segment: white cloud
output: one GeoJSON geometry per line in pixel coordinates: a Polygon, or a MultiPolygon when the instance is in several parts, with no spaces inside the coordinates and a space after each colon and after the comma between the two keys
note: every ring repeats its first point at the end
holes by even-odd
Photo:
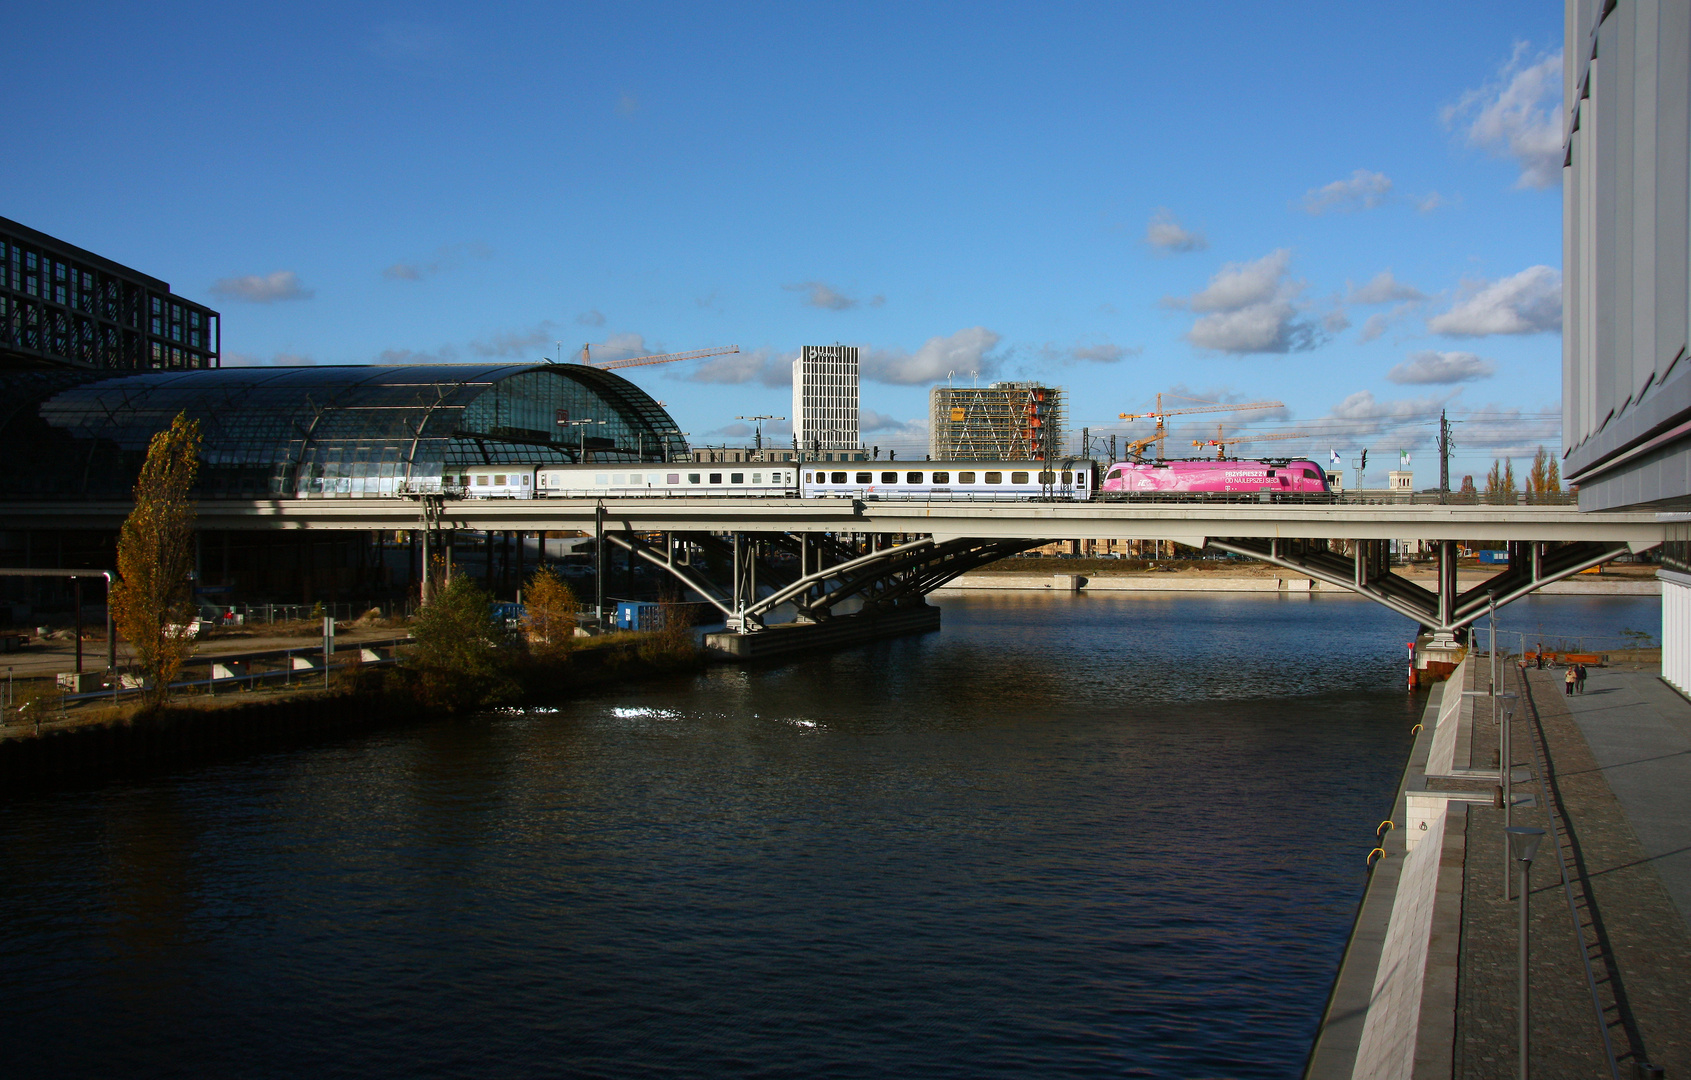
{"type": "Polygon", "coordinates": [[[1560,331],[1562,321],[1561,275],[1552,267],[1539,264],[1497,281],[1468,283],[1465,288],[1465,297],[1448,311],[1429,320],[1428,327],[1432,332],[1447,336],[1483,336],[1495,334],[1525,334],[1560,331]]]}
{"type": "Polygon", "coordinates": [[[1279,297],[1292,253],[1282,247],[1256,261],[1247,263],[1228,263],[1212,277],[1206,288],[1186,299],[1164,299],[1165,306],[1183,307],[1195,311],[1233,311],[1279,297]]]}
{"type": "Polygon", "coordinates": [[[279,270],[267,275],[251,275],[219,279],[211,288],[212,293],[231,299],[257,303],[305,299],[314,295],[313,291],[303,287],[294,271],[279,270]]]}
{"type": "Polygon", "coordinates": [[[996,371],[1001,361],[991,353],[1001,339],[999,334],[978,326],[961,330],[947,337],[933,337],[913,353],[900,350],[871,350],[861,361],[862,378],[891,384],[910,385],[936,382],[951,376],[987,377],[996,371]]]}
{"type": "Polygon", "coordinates": [[[796,352],[779,353],[768,348],[709,358],[700,363],[688,363],[684,372],[676,372],[677,376],[689,381],[719,384],[739,384],[756,382],[769,386],[779,387],[791,385],[791,363],[798,356],[796,352]]]}
{"type": "MultiPolygon", "coordinates": [[[[490,337],[472,341],[467,348],[476,356],[491,358],[523,357],[541,347],[554,344],[553,332],[556,325],[547,319],[528,330],[501,332],[490,337]]],[[[553,359],[561,361],[561,356],[553,359]]]]}
{"type": "Polygon", "coordinates": [[[1460,200],[1456,198],[1447,197],[1436,191],[1431,191],[1424,195],[1412,197],[1417,210],[1423,213],[1429,213],[1442,208],[1458,204],[1460,200]]]}
{"type": "Polygon", "coordinates": [[[447,364],[461,362],[465,354],[484,359],[506,358],[523,359],[541,347],[553,344],[554,323],[548,320],[526,330],[504,331],[472,341],[462,346],[448,343],[431,350],[388,349],[381,352],[374,362],[381,365],[447,364]]]}
{"type": "Polygon", "coordinates": [[[1350,212],[1378,207],[1390,194],[1393,184],[1389,177],[1380,173],[1357,168],[1349,178],[1332,182],[1319,188],[1310,189],[1304,196],[1303,207],[1306,212],[1315,215],[1331,212],[1350,212]]]}
{"type": "Polygon", "coordinates": [[[1322,317],[1322,330],[1329,335],[1335,335],[1349,328],[1352,324],[1347,312],[1340,308],[1336,308],[1322,317]]]}
{"type": "Polygon", "coordinates": [[[1518,42],[1508,62],[1500,68],[1495,78],[1480,88],[1468,90],[1455,104],[1446,107],[1441,114],[1446,125],[1462,125],[1468,144],[1485,149],[1495,156],[1513,158],[1521,170],[1515,186],[1519,188],[1546,188],[1561,182],[1563,158],[1562,135],[1563,60],[1561,51],[1542,54],[1529,64],[1523,62],[1528,45],[1518,42]]]}
{"type": "Polygon", "coordinates": [[[1320,436],[1335,439],[1363,440],[1376,436],[1395,432],[1406,447],[1427,436],[1414,428],[1429,417],[1436,417],[1452,395],[1381,401],[1377,400],[1371,391],[1363,390],[1349,395],[1333,408],[1327,423],[1317,422],[1311,426],[1321,428],[1320,436]]]}
{"type": "Polygon", "coordinates": [[[605,315],[596,309],[591,309],[576,316],[575,322],[580,325],[595,327],[601,327],[605,325],[607,320],[605,315]]]}
{"type": "Polygon", "coordinates": [[[1208,247],[1207,237],[1201,232],[1185,229],[1169,208],[1159,208],[1150,218],[1144,240],[1149,245],[1163,252],[1182,253],[1202,250],[1208,247]]]}
{"type": "Polygon", "coordinates": [[[1234,354],[1281,354],[1312,349],[1319,343],[1316,328],[1311,324],[1297,318],[1297,310],[1291,303],[1279,300],[1250,305],[1239,310],[1205,315],[1196,320],[1187,335],[1188,341],[1199,347],[1234,354]]]}
{"type": "Polygon", "coordinates": [[[478,243],[462,243],[441,246],[430,258],[396,263],[383,270],[383,276],[392,280],[418,281],[454,267],[466,256],[485,259],[491,257],[492,251],[487,245],[478,243]]]}
{"type": "Polygon", "coordinates": [[[890,415],[863,408],[860,412],[859,424],[861,433],[884,433],[896,435],[923,436],[927,434],[927,426],[924,422],[917,420],[904,421],[890,415]]]}
{"type": "MultiPolygon", "coordinates": [[[[823,282],[815,281],[783,285],[784,290],[800,292],[805,294],[802,302],[809,306],[829,310],[845,310],[858,306],[860,301],[844,294],[823,282]]],[[[875,295],[867,302],[870,307],[879,307],[885,304],[885,296],[875,295]]]]}
{"type": "Polygon", "coordinates": [[[1109,364],[1142,354],[1143,348],[1139,346],[1120,346],[1106,340],[1094,343],[1077,343],[1072,346],[1059,346],[1054,343],[1046,343],[1040,350],[1040,356],[1048,362],[1066,365],[1082,362],[1104,364],[1109,364]]]}
{"type": "Polygon", "coordinates": [[[1211,278],[1206,288],[1187,298],[1163,298],[1162,305],[1207,313],[1196,320],[1186,336],[1197,347],[1235,354],[1284,353],[1313,348],[1321,342],[1321,330],[1300,315],[1299,307],[1293,302],[1305,286],[1287,277],[1291,251],[1279,249],[1251,263],[1228,263],[1211,278]]]}
{"type": "Polygon", "coordinates": [[[1495,374],[1496,366],[1493,362],[1468,352],[1419,351],[1410,355],[1407,360],[1393,367],[1387,374],[1388,380],[1400,384],[1454,384],[1487,378],[1495,374]]]}
{"type": "Polygon", "coordinates": [[[1357,304],[1378,304],[1405,301],[1419,301],[1427,299],[1426,295],[1412,286],[1397,280],[1390,268],[1382,271],[1360,288],[1350,287],[1346,302],[1357,304]]]}

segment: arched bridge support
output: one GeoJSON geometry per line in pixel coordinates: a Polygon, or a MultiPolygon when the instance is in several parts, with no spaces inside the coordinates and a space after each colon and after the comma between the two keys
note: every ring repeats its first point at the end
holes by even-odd
{"type": "Polygon", "coordinates": [[[1039,539],[953,539],[937,543],[932,537],[901,538],[896,534],[714,533],[665,533],[660,543],[627,530],[605,532],[605,540],[666,573],[721,611],[728,630],[743,634],[763,631],[771,614],[788,607],[797,623],[818,624],[845,616],[840,609],[856,602],[865,613],[925,605],[927,594],[970,570],[1047,542],[1039,539]]]}
{"type": "Polygon", "coordinates": [[[1456,541],[1438,541],[1437,589],[1430,589],[1391,570],[1388,540],[1364,539],[1351,541],[1349,554],[1334,552],[1326,539],[1209,538],[1207,547],[1245,556],[1353,591],[1419,622],[1439,634],[1452,634],[1487,613],[1493,600],[1499,607],[1548,585],[1623,555],[1656,546],[1624,542],[1582,541],[1556,543],[1520,541],[1508,543],[1509,568],[1464,591],[1458,587],[1456,541]]]}

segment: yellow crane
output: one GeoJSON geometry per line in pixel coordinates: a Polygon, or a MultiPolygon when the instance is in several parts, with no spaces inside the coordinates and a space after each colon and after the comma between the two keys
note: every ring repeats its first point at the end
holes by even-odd
{"type": "MultiPolygon", "coordinates": [[[[1285,407],[1281,401],[1266,401],[1232,404],[1213,402],[1204,402],[1198,406],[1164,410],[1162,406],[1163,393],[1158,393],[1156,410],[1137,414],[1127,413],[1119,414],[1120,419],[1128,421],[1147,418],[1155,418],[1157,427],[1151,436],[1127,444],[1129,454],[1141,452],[1153,442],[1157,444],[1157,456],[1159,460],[1163,458],[1163,447],[1166,436],[1165,418],[1169,416],[1206,413],[1242,411],[1285,407]]],[[[1183,400],[1203,401],[1203,399],[1185,398],[1183,400]]],[[[1182,397],[1171,393],[1169,397],[1182,397]]]]}
{"type": "Polygon", "coordinates": [[[581,363],[603,370],[611,370],[629,367],[672,362],[738,353],[738,346],[731,346],[672,353],[647,355],[610,360],[593,360],[590,354],[591,344],[583,344],[580,355],[581,363]]]}
{"type": "Polygon", "coordinates": [[[1306,438],[1312,437],[1307,433],[1292,432],[1288,433],[1274,433],[1255,435],[1239,435],[1230,437],[1223,435],[1219,427],[1217,438],[1205,440],[1193,440],[1192,445],[1196,448],[1211,446],[1216,447],[1218,460],[1226,456],[1226,446],[1244,443],[1306,438]]]}

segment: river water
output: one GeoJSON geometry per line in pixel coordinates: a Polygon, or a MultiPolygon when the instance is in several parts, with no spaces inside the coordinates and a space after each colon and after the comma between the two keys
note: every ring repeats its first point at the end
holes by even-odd
{"type": "MultiPolygon", "coordinates": [[[[546,709],[408,727],[158,776],[0,802],[0,1059],[8,1076],[694,1076],[751,1077],[1295,1076],[1302,1067],[1358,902],[1376,823],[1387,814],[1422,700],[1402,690],[1410,622],[1351,597],[944,595],[944,632],[768,667],[598,690],[546,709]]],[[[1536,598],[1505,609],[1504,626],[1598,635],[1659,624],[1659,601],[1536,598]]]]}

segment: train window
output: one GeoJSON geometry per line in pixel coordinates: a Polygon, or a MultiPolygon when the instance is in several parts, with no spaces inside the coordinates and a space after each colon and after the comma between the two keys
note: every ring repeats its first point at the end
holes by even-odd
{"type": "Polygon", "coordinates": [[[493,481],[495,486],[505,486],[507,482],[507,474],[495,474],[493,481]]]}
{"type": "Polygon", "coordinates": [[[526,487],[530,486],[530,477],[525,474],[521,478],[521,486],[526,487]]]}
{"type": "Polygon", "coordinates": [[[899,481],[897,472],[883,472],[881,475],[881,482],[884,484],[895,484],[899,481]]]}
{"type": "Polygon", "coordinates": [[[1002,472],[986,472],[984,475],[984,482],[988,484],[1003,484],[1002,472]]]}
{"type": "Polygon", "coordinates": [[[834,484],[845,484],[847,474],[844,472],[835,472],[831,474],[831,482],[834,484]]]}
{"type": "Polygon", "coordinates": [[[910,484],[920,484],[922,481],[922,473],[918,472],[910,472],[906,474],[906,482],[910,484]]]}
{"type": "Polygon", "coordinates": [[[688,474],[688,484],[699,484],[701,480],[701,474],[693,473],[695,474],[688,474]]]}
{"type": "Polygon", "coordinates": [[[613,474],[612,481],[612,486],[626,486],[628,482],[627,474],[613,474]]]}
{"type": "Polygon", "coordinates": [[[470,486],[470,479],[468,475],[460,475],[458,478],[458,483],[460,487],[466,487],[470,486]]]}
{"type": "Polygon", "coordinates": [[[753,473],[751,483],[755,485],[761,485],[763,481],[762,480],[762,473],[753,473]]]}
{"type": "Polygon", "coordinates": [[[669,485],[678,485],[680,482],[680,474],[667,474],[665,482],[669,485]]]}
{"type": "Polygon", "coordinates": [[[1087,473],[1083,472],[1077,472],[1075,475],[1075,482],[1077,486],[1085,486],[1087,479],[1087,473]]]}
{"type": "Polygon", "coordinates": [[[1027,484],[1029,481],[1029,472],[1011,472],[1011,484],[1027,484]]]}
{"type": "Polygon", "coordinates": [[[957,482],[963,484],[971,484],[976,482],[976,472],[959,472],[957,482]]]}
{"type": "Polygon", "coordinates": [[[856,478],[855,482],[859,484],[869,484],[873,482],[873,477],[872,473],[864,472],[859,472],[855,474],[856,478]]]}
{"type": "Polygon", "coordinates": [[[1272,478],[1276,476],[1276,470],[1271,468],[1266,471],[1267,477],[1272,478]]]}
{"type": "Polygon", "coordinates": [[[487,486],[488,482],[488,477],[484,474],[479,474],[475,476],[475,486],[487,486]]]}
{"type": "Polygon", "coordinates": [[[804,475],[805,482],[808,483],[815,482],[815,474],[807,471],[804,475]]]}
{"type": "Polygon", "coordinates": [[[721,484],[723,474],[719,473],[711,473],[709,476],[709,482],[714,485],[721,484]]]}
{"type": "Polygon", "coordinates": [[[937,484],[949,484],[951,480],[949,471],[937,471],[932,474],[932,483],[937,484]]]}
{"type": "Polygon", "coordinates": [[[743,484],[745,481],[745,474],[737,472],[730,474],[730,482],[734,484],[743,484]]]}
{"type": "Polygon", "coordinates": [[[610,481],[609,474],[596,474],[595,479],[595,484],[598,486],[608,486],[610,481]]]}
{"type": "MultiPolygon", "coordinates": [[[[1042,485],[1052,485],[1057,483],[1056,473],[1049,471],[1040,472],[1038,482],[1042,485]]],[[[1066,484],[1070,482],[1070,474],[1065,472],[1063,482],[1066,484]]]]}
{"type": "Polygon", "coordinates": [[[1124,467],[1115,467],[1107,475],[1106,479],[1119,479],[1124,475],[1125,471],[1124,467]]]}

